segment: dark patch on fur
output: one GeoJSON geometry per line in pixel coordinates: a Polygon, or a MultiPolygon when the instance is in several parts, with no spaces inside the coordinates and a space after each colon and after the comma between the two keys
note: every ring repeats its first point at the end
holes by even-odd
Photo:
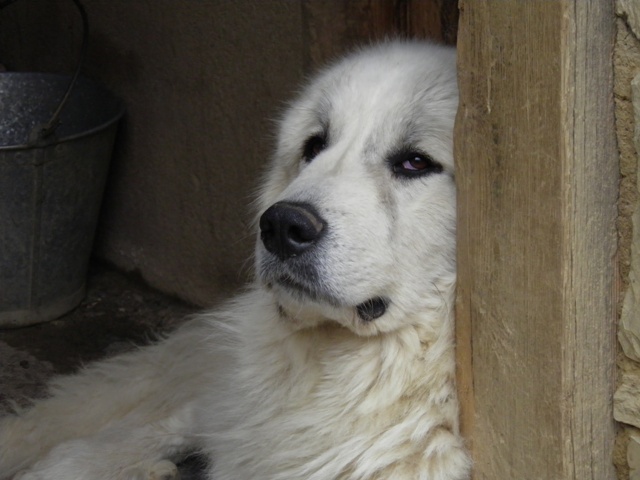
{"type": "Polygon", "coordinates": [[[358,305],[356,308],[358,315],[363,321],[368,322],[372,321],[380,317],[385,314],[389,304],[389,300],[381,297],[377,297],[368,300],[358,305]]]}

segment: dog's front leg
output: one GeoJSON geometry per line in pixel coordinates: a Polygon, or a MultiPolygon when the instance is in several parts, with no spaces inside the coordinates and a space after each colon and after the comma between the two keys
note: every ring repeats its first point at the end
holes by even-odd
{"type": "MultiPolygon", "coordinates": [[[[0,478],[9,478],[20,470],[27,469],[37,462],[45,460],[47,467],[66,456],[60,454],[67,450],[76,452],[85,451],[100,454],[93,447],[97,445],[127,444],[135,456],[149,455],[152,460],[164,458],[167,450],[164,443],[147,442],[141,449],[135,450],[136,441],[152,435],[156,440],[164,438],[170,446],[175,439],[182,449],[189,439],[180,439],[181,432],[196,430],[195,426],[186,424],[191,421],[187,406],[199,398],[207,377],[216,364],[215,354],[200,344],[211,335],[207,324],[196,321],[175,333],[165,341],[92,365],[75,375],[59,378],[52,383],[49,398],[36,402],[32,408],[0,419],[0,478]],[[166,430],[167,426],[180,427],[176,431],[166,430]],[[134,442],[129,444],[128,437],[134,442]]],[[[48,477],[68,480],[75,477],[48,477]]]]}
{"type": "Polygon", "coordinates": [[[177,468],[173,462],[181,458],[194,445],[193,432],[193,416],[194,408],[190,403],[179,411],[175,411],[171,416],[155,422],[143,424],[145,419],[140,417],[140,412],[134,412],[126,418],[89,437],[70,440],[54,447],[48,454],[25,471],[16,475],[13,480],[173,480],[179,478],[177,468]]]}

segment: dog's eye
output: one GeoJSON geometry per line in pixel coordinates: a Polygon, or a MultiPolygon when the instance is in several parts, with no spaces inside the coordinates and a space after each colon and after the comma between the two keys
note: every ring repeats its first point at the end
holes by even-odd
{"type": "Polygon", "coordinates": [[[441,173],[443,170],[443,166],[429,156],[418,152],[408,151],[394,155],[391,162],[393,172],[397,175],[405,177],[412,177],[426,175],[434,173],[441,173]]]}
{"type": "Polygon", "coordinates": [[[306,162],[310,162],[312,160],[320,153],[326,148],[326,139],[322,136],[318,135],[314,135],[307,140],[304,146],[303,151],[303,158],[306,162]]]}

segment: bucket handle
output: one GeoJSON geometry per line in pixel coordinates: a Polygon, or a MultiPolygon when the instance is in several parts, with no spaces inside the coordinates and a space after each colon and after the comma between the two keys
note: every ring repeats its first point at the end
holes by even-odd
{"type": "MultiPolygon", "coordinates": [[[[44,124],[36,125],[32,130],[29,137],[29,145],[43,144],[47,138],[53,135],[60,124],[59,117],[67,101],[78,78],[83,64],[87,48],[88,32],[88,17],[83,6],[79,0],[72,0],[76,6],[82,18],[82,42],[78,62],[74,73],[65,92],[57,108],[48,122],[44,124]]],[[[18,0],[2,0],[0,3],[0,10],[17,1],[18,0]]]]}

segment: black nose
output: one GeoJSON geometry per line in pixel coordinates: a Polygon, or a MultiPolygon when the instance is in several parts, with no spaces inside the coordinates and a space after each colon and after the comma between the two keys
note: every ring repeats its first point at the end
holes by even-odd
{"type": "Polygon", "coordinates": [[[326,229],[326,223],[311,205],[302,203],[278,202],[266,210],[260,218],[261,239],[266,249],[283,260],[303,253],[313,247],[320,238],[326,229]]]}

